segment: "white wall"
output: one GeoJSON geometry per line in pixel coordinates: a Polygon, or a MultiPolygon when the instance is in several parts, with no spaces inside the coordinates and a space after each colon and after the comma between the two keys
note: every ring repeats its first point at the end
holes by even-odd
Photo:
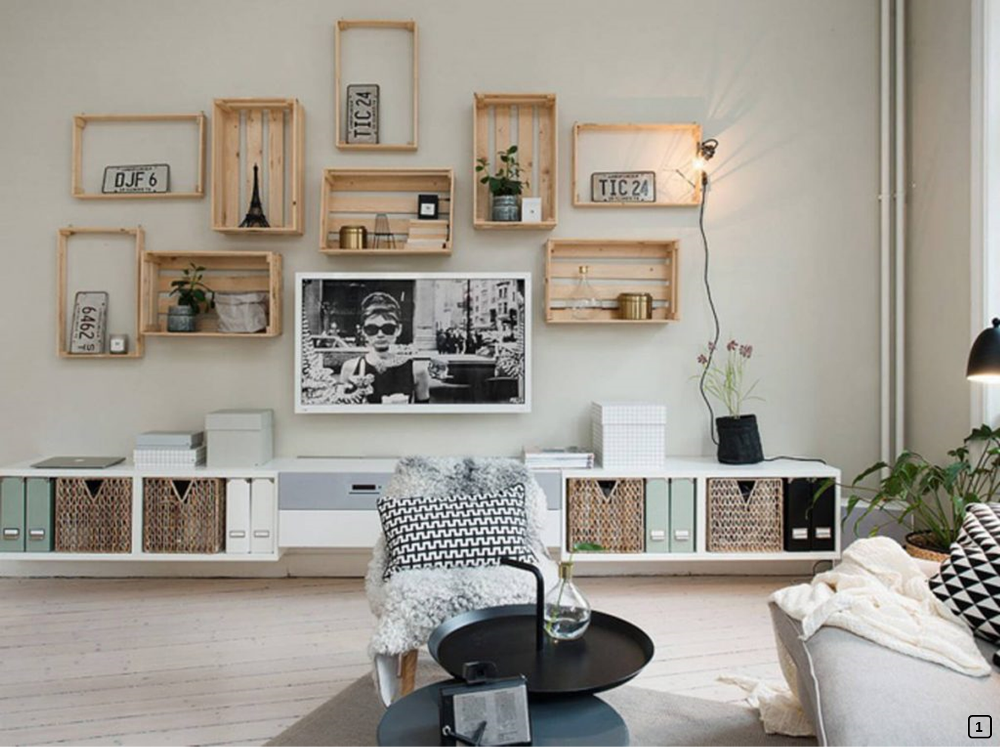
{"type": "Polygon", "coordinates": [[[942,3],[935,0],[909,0],[907,25],[909,170],[907,270],[906,446],[934,460],[958,445],[969,432],[970,388],[976,385],[965,380],[965,369],[970,343],[971,172],[969,139],[971,130],[970,82],[972,25],[970,0],[942,3]]]}
{"type": "Polygon", "coordinates": [[[707,214],[714,282],[724,333],[754,344],[763,402],[757,406],[767,453],[818,455],[851,472],[877,457],[878,413],[877,217],[878,7],[874,0],[643,1],[503,2],[272,0],[94,0],[78,4],[51,0],[0,0],[0,131],[0,234],[2,242],[0,357],[0,462],[54,453],[127,453],[137,431],[198,426],[207,410],[243,406],[275,408],[277,449],[282,454],[516,454],[524,443],[587,442],[589,401],[606,397],[663,400],[670,407],[669,450],[680,455],[711,451],[705,414],[694,383],[695,357],[710,333],[695,209],[592,211],[570,208],[571,127],[574,121],[696,121],[721,142],[707,214]],[[297,416],[292,413],[293,346],[292,277],[296,270],[527,270],[535,279],[534,409],[529,416],[297,416]],[[306,234],[298,238],[255,241],[225,237],[209,230],[209,201],[81,202],[69,196],[71,118],[75,113],[211,111],[213,97],[296,96],[306,108],[306,234]],[[471,226],[471,103],[473,91],[555,91],[559,98],[559,224],[553,237],[677,237],[682,240],[681,322],[662,328],[546,327],[541,310],[543,233],[474,232],[471,226]],[[276,248],[285,259],[285,332],[278,340],[148,340],[146,358],[136,361],[75,361],[55,357],[55,234],[64,225],[137,225],[145,226],[149,250],[276,248]],[[454,256],[449,259],[333,260],[316,252],[319,179],[324,166],[452,166],[458,175],[454,256]],[[416,154],[344,154],[333,148],[333,25],[338,18],[415,18],[421,29],[421,147],[416,154]]]}

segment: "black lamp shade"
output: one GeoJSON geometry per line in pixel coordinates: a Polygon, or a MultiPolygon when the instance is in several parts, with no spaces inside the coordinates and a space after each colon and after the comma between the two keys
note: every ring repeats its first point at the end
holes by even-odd
{"type": "Polygon", "coordinates": [[[994,318],[991,326],[980,333],[974,342],[970,351],[967,368],[967,378],[974,381],[995,382],[1000,382],[1000,319],[994,318]]]}

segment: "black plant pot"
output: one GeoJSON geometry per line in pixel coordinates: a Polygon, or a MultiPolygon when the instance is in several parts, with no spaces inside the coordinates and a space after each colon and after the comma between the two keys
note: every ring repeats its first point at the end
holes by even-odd
{"type": "Polygon", "coordinates": [[[726,464],[749,464],[760,463],[763,459],[763,455],[757,422],[755,415],[745,415],[738,417],[716,417],[716,423],[719,441],[717,454],[718,462],[726,464]]]}

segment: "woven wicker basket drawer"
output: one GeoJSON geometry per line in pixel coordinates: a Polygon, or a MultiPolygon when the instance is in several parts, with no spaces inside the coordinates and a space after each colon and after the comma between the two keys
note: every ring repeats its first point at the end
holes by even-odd
{"type": "Polygon", "coordinates": [[[131,553],[132,517],[132,478],[57,478],[55,494],[54,552],[93,553],[131,553]]]}
{"type": "Polygon", "coordinates": [[[143,550],[150,553],[218,553],[224,551],[225,518],[224,480],[213,478],[181,479],[162,478],[145,478],[143,485],[143,550]]]}
{"type": "Polygon", "coordinates": [[[746,480],[732,479],[709,479],[707,488],[708,522],[707,550],[711,552],[781,552],[783,548],[783,480],[767,478],[746,480]]]}
{"type": "Polygon", "coordinates": [[[578,543],[596,543],[602,546],[607,553],[640,553],[644,551],[645,529],[644,511],[645,507],[645,481],[641,479],[600,480],[570,478],[567,487],[567,550],[571,550],[578,543]]]}

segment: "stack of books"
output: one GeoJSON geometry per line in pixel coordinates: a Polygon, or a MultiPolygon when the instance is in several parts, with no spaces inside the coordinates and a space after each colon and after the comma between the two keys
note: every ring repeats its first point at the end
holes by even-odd
{"type": "Polygon", "coordinates": [[[206,453],[203,431],[149,431],[136,436],[136,446],[133,452],[133,461],[136,467],[192,467],[204,464],[206,453]]]}
{"type": "Polygon", "coordinates": [[[576,446],[553,448],[525,447],[523,454],[524,463],[530,469],[590,469],[594,467],[594,454],[576,446]]]}

